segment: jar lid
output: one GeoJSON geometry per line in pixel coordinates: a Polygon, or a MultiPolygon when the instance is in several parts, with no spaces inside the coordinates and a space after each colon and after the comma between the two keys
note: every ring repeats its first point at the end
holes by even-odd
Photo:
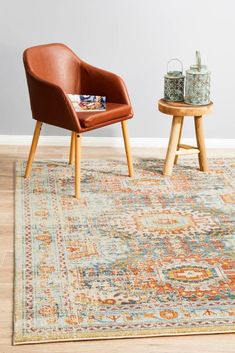
{"type": "Polygon", "coordinates": [[[189,74],[207,74],[209,73],[208,68],[206,65],[193,65],[189,67],[191,68],[186,71],[189,74]]]}
{"type": "Polygon", "coordinates": [[[196,51],[196,64],[189,67],[191,68],[186,71],[187,74],[198,75],[209,74],[208,67],[205,65],[201,65],[201,56],[199,51],[196,51]]]}
{"type": "Polygon", "coordinates": [[[184,77],[183,73],[181,72],[183,71],[168,71],[166,75],[164,76],[167,78],[180,78],[184,77]]]}

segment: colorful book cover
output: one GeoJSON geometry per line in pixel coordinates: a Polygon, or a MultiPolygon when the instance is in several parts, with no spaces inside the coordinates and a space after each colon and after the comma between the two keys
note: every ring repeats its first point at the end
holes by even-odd
{"type": "Polygon", "coordinates": [[[71,100],[72,104],[76,111],[77,112],[90,112],[95,111],[93,112],[101,111],[105,111],[106,109],[106,96],[84,95],[68,94],[69,99],[71,100]]]}

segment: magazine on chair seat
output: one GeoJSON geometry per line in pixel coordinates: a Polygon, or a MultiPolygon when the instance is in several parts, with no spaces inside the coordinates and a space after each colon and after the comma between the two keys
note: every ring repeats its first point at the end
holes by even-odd
{"type": "Polygon", "coordinates": [[[105,111],[106,109],[106,97],[104,96],[86,95],[68,94],[68,96],[76,112],[94,112],[105,111]]]}

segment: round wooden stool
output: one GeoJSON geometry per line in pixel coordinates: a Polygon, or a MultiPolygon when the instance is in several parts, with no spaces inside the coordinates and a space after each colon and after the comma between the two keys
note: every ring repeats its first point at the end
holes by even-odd
{"type": "Polygon", "coordinates": [[[181,102],[170,102],[160,99],[158,103],[158,110],[165,114],[172,115],[173,119],[168,147],[165,161],[163,173],[164,175],[169,176],[172,174],[173,166],[177,161],[179,155],[198,154],[200,170],[206,172],[208,171],[208,166],[207,162],[202,120],[203,116],[211,112],[213,107],[213,103],[211,102],[207,105],[199,106],[189,105],[185,103],[181,102]],[[185,116],[194,116],[195,130],[196,133],[197,147],[186,145],[180,143],[184,119],[185,116]]]}

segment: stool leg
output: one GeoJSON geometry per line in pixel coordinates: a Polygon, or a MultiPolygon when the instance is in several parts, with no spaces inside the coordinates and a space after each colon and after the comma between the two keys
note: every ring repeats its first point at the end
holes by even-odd
{"type": "MultiPolygon", "coordinates": [[[[178,141],[177,150],[179,150],[179,147],[181,139],[183,126],[184,121],[184,117],[182,117],[181,125],[180,130],[179,138],[178,141]]],[[[174,164],[177,164],[178,159],[178,155],[176,155],[174,160],[174,164]]]]}
{"type": "Polygon", "coordinates": [[[169,176],[171,175],[174,163],[175,155],[177,149],[177,145],[179,140],[181,125],[183,117],[175,116],[173,118],[171,129],[170,138],[169,140],[167,152],[164,166],[163,175],[169,176]]]}
{"type": "Polygon", "coordinates": [[[208,171],[208,166],[206,154],[206,150],[204,138],[203,125],[203,117],[201,116],[196,116],[194,117],[195,127],[196,137],[198,149],[200,150],[200,153],[198,155],[199,160],[200,170],[206,172],[208,171]]]}

